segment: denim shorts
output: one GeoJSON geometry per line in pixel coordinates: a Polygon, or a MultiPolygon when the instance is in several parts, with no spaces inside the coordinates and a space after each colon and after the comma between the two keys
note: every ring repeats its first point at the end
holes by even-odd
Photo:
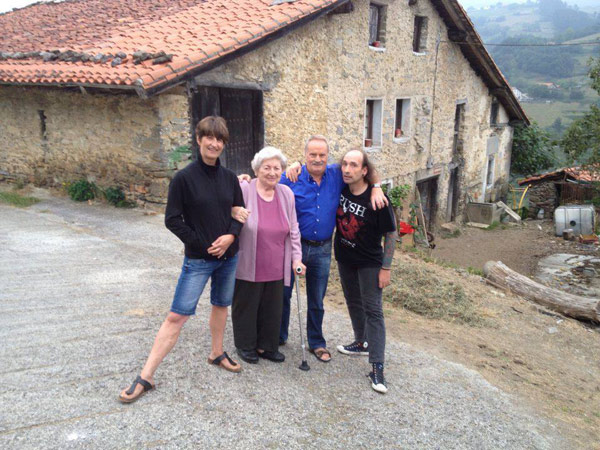
{"type": "Polygon", "coordinates": [[[183,315],[194,315],[198,301],[210,277],[211,280],[210,303],[215,306],[227,307],[231,305],[233,297],[238,255],[225,259],[216,260],[194,259],[185,257],[171,307],[172,312],[183,315]]]}

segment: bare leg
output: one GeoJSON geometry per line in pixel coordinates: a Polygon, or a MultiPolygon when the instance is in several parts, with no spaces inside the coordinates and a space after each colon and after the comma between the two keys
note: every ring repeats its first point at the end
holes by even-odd
{"type": "MultiPolygon", "coordinates": [[[[214,306],[213,304],[212,308],[209,323],[211,334],[211,351],[209,357],[211,360],[216,358],[224,352],[223,347],[224,332],[225,330],[228,313],[228,307],[214,306]]],[[[225,359],[222,364],[228,366],[230,366],[229,362],[225,359]]]]}
{"type": "MultiPolygon", "coordinates": [[[[170,312],[161,326],[157,334],[151,351],[140,375],[145,380],[153,384],[153,376],[156,370],[162,361],[172,349],[177,341],[183,326],[189,317],[175,313],[170,312]]],[[[127,388],[121,392],[121,397],[126,398],[135,397],[144,388],[138,384],[133,394],[128,396],[125,392],[127,388]]]]}

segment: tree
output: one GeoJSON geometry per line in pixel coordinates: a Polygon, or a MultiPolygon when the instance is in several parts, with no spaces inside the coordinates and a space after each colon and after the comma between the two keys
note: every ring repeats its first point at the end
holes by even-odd
{"type": "MultiPolygon", "coordinates": [[[[596,165],[600,164],[600,108],[596,105],[591,105],[589,111],[582,117],[574,121],[564,133],[561,145],[566,154],[576,161],[584,165],[596,165]]],[[[600,94],[600,58],[592,60],[589,75],[592,81],[590,86],[600,94]]],[[[595,166],[597,171],[600,171],[599,166],[595,166]]]]}
{"type": "Polygon", "coordinates": [[[548,133],[541,128],[535,121],[529,127],[521,124],[515,126],[513,138],[513,146],[511,162],[511,171],[523,175],[529,175],[551,167],[554,163],[553,153],[548,133]]]}

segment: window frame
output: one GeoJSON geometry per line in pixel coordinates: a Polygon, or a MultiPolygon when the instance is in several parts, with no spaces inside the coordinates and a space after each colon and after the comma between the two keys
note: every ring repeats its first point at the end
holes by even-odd
{"type": "Polygon", "coordinates": [[[411,133],[412,101],[410,97],[395,97],[394,126],[392,133],[393,142],[399,143],[406,142],[410,139],[411,133]],[[402,102],[400,124],[400,128],[402,131],[402,135],[397,138],[395,133],[398,126],[398,101],[402,102]]]}
{"type": "Polygon", "coordinates": [[[413,54],[418,55],[422,55],[426,54],[426,39],[424,42],[424,35],[427,30],[428,16],[419,15],[415,14],[413,24],[413,39],[412,46],[413,54]],[[419,26],[416,26],[418,22],[419,26]]]}
{"type": "Polygon", "coordinates": [[[383,113],[384,109],[383,98],[367,97],[365,100],[364,105],[363,142],[363,148],[368,149],[380,149],[383,144],[383,113]],[[379,115],[378,126],[379,130],[378,137],[378,141],[375,141],[374,136],[376,135],[375,122],[375,115],[376,111],[379,115]],[[371,139],[371,146],[367,147],[365,144],[367,139],[371,139]],[[371,131],[371,137],[368,137],[369,124],[371,131]],[[371,101],[372,107],[368,108],[371,101]],[[379,105],[377,109],[375,105],[379,105]],[[371,114],[368,113],[370,109],[371,114]]]}
{"type": "Polygon", "coordinates": [[[385,51],[385,47],[384,36],[382,36],[383,29],[385,21],[386,5],[381,4],[374,2],[370,2],[369,5],[368,36],[368,45],[370,49],[381,52],[385,51]],[[372,15],[371,11],[374,9],[378,10],[377,11],[376,34],[374,41],[372,38],[372,21],[371,23],[372,15]],[[380,42],[378,46],[372,45],[376,42],[380,42]]]}

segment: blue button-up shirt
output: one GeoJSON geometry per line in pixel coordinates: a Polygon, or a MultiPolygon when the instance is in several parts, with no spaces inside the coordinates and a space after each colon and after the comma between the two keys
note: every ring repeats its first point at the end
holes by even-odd
{"type": "Polygon", "coordinates": [[[339,164],[328,164],[319,186],[308,172],[304,164],[297,182],[293,183],[283,174],[280,183],[290,186],[295,196],[297,217],[302,238],[310,240],[322,241],[330,239],[335,228],[336,212],[344,184],[339,164]]]}

